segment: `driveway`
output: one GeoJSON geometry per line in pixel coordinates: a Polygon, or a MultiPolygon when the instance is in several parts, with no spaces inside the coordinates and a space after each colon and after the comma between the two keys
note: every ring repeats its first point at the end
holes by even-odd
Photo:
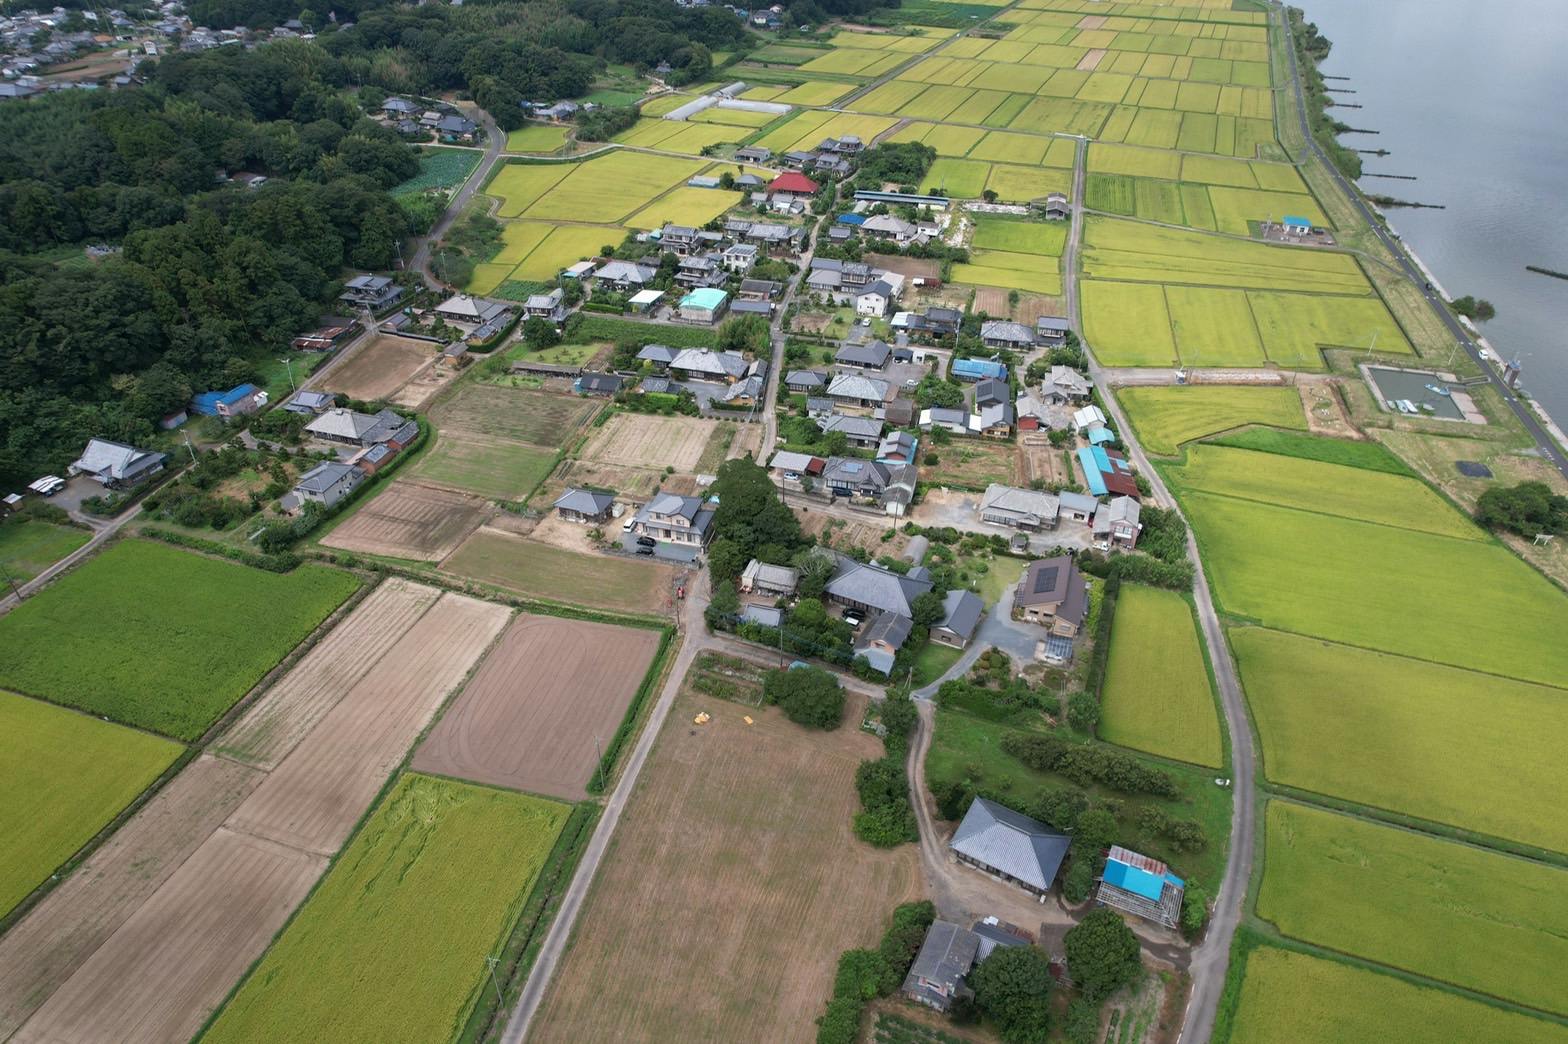
{"type": "Polygon", "coordinates": [[[943,682],[964,676],[983,651],[990,647],[999,648],[1015,660],[1025,663],[1033,661],[1037,643],[1046,636],[1046,630],[1040,626],[1011,620],[1014,592],[1010,587],[995,606],[989,607],[970,643],[952,667],[934,682],[912,693],[914,699],[921,702],[931,700],[943,682]]]}
{"type": "MultiPolygon", "coordinates": [[[[997,535],[1009,540],[1021,531],[981,521],[978,513],[980,494],[959,490],[941,489],[927,490],[920,504],[915,506],[909,518],[917,525],[936,528],[949,527],[965,532],[987,535],[997,535]]],[[[1057,529],[1028,534],[1030,553],[1038,555],[1047,555],[1058,549],[1079,550],[1092,546],[1092,533],[1088,524],[1072,521],[1062,521],[1057,529]]]]}
{"type": "MultiPolygon", "coordinates": [[[[700,554],[700,548],[666,542],[660,542],[652,549],[655,555],[639,557],[651,557],[661,561],[689,564],[694,563],[700,554]]],[[[621,549],[627,554],[636,556],[641,546],[637,542],[637,535],[630,533],[623,533],[621,537],[621,549]]]]}

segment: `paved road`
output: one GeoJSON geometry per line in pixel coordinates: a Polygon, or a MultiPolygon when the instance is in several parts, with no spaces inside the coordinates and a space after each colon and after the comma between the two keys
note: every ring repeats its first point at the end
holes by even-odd
{"type": "MultiPolygon", "coordinates": [[[[1287,45],[1293,90],[1295,94],[1301,134],[1314,154],[1383,244],[1396,259],[1402,272],[1421,292],[1429,305],[1454,338],[1482,370],[1543,453],[1564,476],[1568,478],[1568,456],[1537,417],[1532,408],[1518,397],[1503,381],[1497,371],[1482,357],[1480,348],[1472,339],[1469,332],[1448,307],[1440,295],[1430,288],[1426,277],[1410,258],[1403,245],[1388,230],[1356,187],[1345,177],[1328,157],[1311,132],[1295,46],[1292,42],[1287,45]]],[[[1271,14],[1280,30],[1289,34],[1282,9],[1277,7],[1271,14]]]]}
{"type": "MultiPolygon", "coordinates": [[[[1230,842],[1225,872],[1205,939],[1188,954],[1192,990],[1180,1039],[1182,1044],[1207,1040],[1212,1031],[1218,1000],[1224,986],[1232,938],[1241,918],[1245,892],[1251,873],[1256,808],[1253,784],[1255,765],[1252,738],[1237,673],[1224,638],[1190,525],[1187,542],[1188,556],[1198,567],[1194,595],[1202,631],[1217,682],[1233,750],[1232,784],[1234,795],[1230,842]]],[[[1103,394],[1104,405],[1136,468],[1150,481],[1156,501],[1179,512],[1179,505],[1147,458],[1115,397],[1103,394]]],[[[1083,210],[1075,204],[1071,229],[1064,257],[1064,292],[1073,326],[1083,332],[1077,277],[1083,210]]],[[[1075,161],[1073,199],[1077,205],[1084,199],[1084,161],[1087,143],[1081,142],[1075,161]]],[[[1084,339],[1090,374],[1099,388],[1108,389],[1110,372],[1097,363],[1088,340],[1084,339]]]]}
{"type": "Polygon", "coordinates": [[[810,246],[800,257],[800,272],[797,278],[787,283],[770,324],[770,341],[772,349],[772,358],[763,402],[757,407],[762,410],[764,433],[757,460],[765,466],[772,455],[777,439],[777,424],[776,407],[778,390],[784,378],[784,362],[786,338],[783,328],[784,317],[795,297],[799,286],[806,278],[816,246],[814,233],[810,246]]]}
{"type": "Polygon", "coordinates": [[[465,107],[466,112],[486,129],[487,143],[483,157],[473,173],[454,195],[445,211],[426,236],[420,239],[406,267],[418,272],[427,283],[436,286],[444,285],[429,270],[432,244],[439,242],[479,189],[487,180],[491,170],[500,159],[506,143],[506,137],[489,114],[477,106],[470,105],[465,107]]]}

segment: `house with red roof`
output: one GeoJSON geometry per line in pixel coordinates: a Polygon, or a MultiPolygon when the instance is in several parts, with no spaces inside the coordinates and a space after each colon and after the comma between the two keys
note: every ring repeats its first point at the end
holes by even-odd
{"type": "Polygon", "coordinates": [[[795,172],[785,172],[769,182],[766,188],[770,196],[777,197],[781,196],[807,198],[814,196],[820,187],[816,182],[802,174],[795,172]]]}

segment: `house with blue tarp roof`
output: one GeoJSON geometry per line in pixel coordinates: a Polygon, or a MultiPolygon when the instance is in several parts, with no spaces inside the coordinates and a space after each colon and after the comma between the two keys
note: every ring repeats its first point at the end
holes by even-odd
{"type": "Polygon", "coordinates": [[[950,367],[950,375],[960,380],[975,381],[986,379],[994,379],[1005,380],[1007,376],[1007,367],[998,361],[965,358],[953,361],[950,367]]]}
{"type": "Polygon", "coordinates": [[[863,215],[851,213],[847,213],[837,216],[837,223],[850,226],[860,226],[866,221],[863,215]]]}
{"type": "Polygon", "coordinates": [[[258,386],[246,382],[227,391],[209,391],[198,394],[192,399],[191,411],[201,415],[227,418],[255,412],[266,402],[266,395],[258,386]]]}
{"type": "Polygon", "coordinates": [[[1173,928],[1179,923],[1185,885],[1183,880],[1171,873],[1165,863],[1118,846],[1111,846],[1096,896],[1097,902],[1173,928]]]}

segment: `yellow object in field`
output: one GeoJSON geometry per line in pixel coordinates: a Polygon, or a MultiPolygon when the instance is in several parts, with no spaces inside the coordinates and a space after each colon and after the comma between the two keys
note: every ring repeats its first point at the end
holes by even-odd
{"type": "Polygon", "coordinates": [[[744,722],[749,726],[754,724],[753,720],[748,714],[743,717],[744,722]]]}
{"type": "Polygon", "coordinates": [[[702,725],[707,723],[710,719],[710,715],[706,712],[701,712],[693,719],[695,724],[702,725]]]}

